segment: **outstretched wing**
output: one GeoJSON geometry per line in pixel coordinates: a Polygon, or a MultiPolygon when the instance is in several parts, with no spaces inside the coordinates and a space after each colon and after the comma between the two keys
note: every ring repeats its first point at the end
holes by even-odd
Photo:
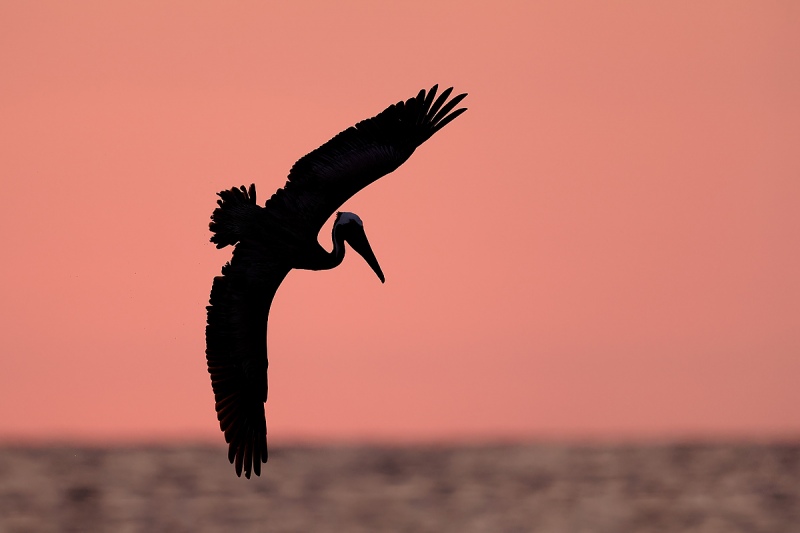
{"type": "Polygon", "coordinates": [[[267,397],[267,327],[269,310],[274,294],[290,268],[278,265],[255,261],[264,254],[256,253],[251,242],[240,242],[230,263],[223,268],[221,276],[215,277],[211,291],[206,330],[206,357],[215,397],[215,406],[222,431],[229,446],[228,456],[240,477],[243,469],[246,477],[250,479],[251,471],[260,476],[261,463],[267,461],[266,425],[264,407],[267,397]]]}
{"type": "Polygon", "coordinates": [[[467,94],[461,94],[447,101],[453,89],[447,89],[436,99],[437,85],[429,91],[421,90],[417,96],[389,107],[377,115],[345,130],[317,149],[297,161],[291,170],[287,183],[267,201],[265,208],[301,226],[292,229],[309,238],[315,238],[323,224],[346,200],[371,183],[396,169],[411,156],[415,149],[467,109],[463,108],[453,110],[467,94]]]}

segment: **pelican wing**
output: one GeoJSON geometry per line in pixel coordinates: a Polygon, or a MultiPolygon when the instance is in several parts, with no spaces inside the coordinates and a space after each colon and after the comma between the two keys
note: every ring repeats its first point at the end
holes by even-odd
{"type": "Polygon", "coordinates": [[[268,200],[265,208],[297,225],[293,230],[310,238],[315,238],[324,222],[349,198],[374,181],[396,169],[411,156],[415,149],[467,109],[454,109],[467,94],[461,94],[449,100],[453,88],[446,89],[436,99],[437,85],[429,91],[421,90],[417,96],[390,106],[376,116],[357,123],[296,162],[290,172],[287,183],[268,200]]]}
{"type": "Polygon", "coordinates": [[[211,291],[206,330],[207,347],[206,352],[208,368],[215,397],[215,406],[222,431],[229,446],[228,456],[239,477],[243,470],[247,478],[253,473],[260,475],[261,463],[267,461],[266,423],[264,407],[267,397],[267,324],[270,305],[279,285],[289,271],[288,267],[263,261],[264,254],[245,240],[237,246],[232,261],[223,268],[221,276],[215,277],[211,291]]]}

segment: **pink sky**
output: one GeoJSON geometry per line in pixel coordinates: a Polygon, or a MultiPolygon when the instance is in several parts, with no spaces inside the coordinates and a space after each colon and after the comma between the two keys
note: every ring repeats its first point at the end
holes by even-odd
{"type": "MultiPolygon", "coordinates": [[[[800,73],[800,7],[796,2],[532,3],[403,2],[396,7],[354,0],[326,7],[312,3],[128,2],[4,2],[0,8],[0,177],[3,191],[0,332],[0,439],[154,440],[185,437],[221,443],[204,356],[205,307],[212,279],[230,254],[211,245],[207,225],[219,189],[256,182],[262,201],[283,184],[293,162],[348,126],[436,83],[468,92],[468,112],[427,142],[402,168],[352,198],[344,207],[361,215],[387,280],[384,286],[353,253],[333,272],[292,272],[276,296],[270,319],[270,396],[267,413],[270,441],[341,439],[413,440],[523,438],[786,437],[800,434],[800,73]]],[[[320,240],[329,247],[329,221],[320,240]]]]}

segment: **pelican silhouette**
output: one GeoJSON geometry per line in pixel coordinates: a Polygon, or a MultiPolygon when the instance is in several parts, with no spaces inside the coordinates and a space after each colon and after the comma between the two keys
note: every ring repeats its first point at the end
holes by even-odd
{"type": "Polygon", "coordinates": [[[436,99],[437,85],[427,92],[423,89],[414,97],[390,106],[382,112],[347,129],[296,162],[289,174],[288,181],[261,207],[257,205],[255,186],[234,188],[220,192],[218,206],[211,215],[211,241],[219,248],[235,244],[231,260],[222,269],[221,276],[214,277],[207,309],[206,355],[220,427],[229,446],[228,457],[238,476],[260,475],[261,465],[268,459],[264,405],[267,398],[267,326],[270,307],[278,287],[291,269],[324,270],[336,267],[343,262],[346,242],[363,257],[383,283],[385,278],[368,241],[361,218],[352,213],[337,213],[332,232],[333,250],[329,253],[316,240],[323,224],[346,200],[371,183],[396,169],[410,157],[416,148],[467,109],[453,110],[467,94],[461,94],[449,100],[453,88],[446,89],[436,99]]]}

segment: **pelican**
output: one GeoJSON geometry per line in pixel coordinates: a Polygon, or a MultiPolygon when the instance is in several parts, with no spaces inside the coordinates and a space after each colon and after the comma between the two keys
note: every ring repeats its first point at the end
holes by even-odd
{"type": "Polygon", "coordinates": [[[261,475],[261,464],[268,460],[265,409],[267,394],[267,326],[270,307],[277,289],[291,269],[330,270],[343,262],[346,242],[364,259],[383,284],[385,278],[367,238],[362,220],[355,213],[341,212],[336,215],[332,233],[333,250],[329,252],[318,243],[317,236],[323,225],[344,202],[369,184],[397,169],[423,143],[467,109],[454,109],[467,95],[461,94],[450,99],[452,87],[444,91],[436,99],[437,85],[428,91],[422,90],[414,97],[390,106],[380,113],[345,130],[295,163],[285,184],[262,207],[257,204],[255,184],[218,192],[218,206],[212,213],[209,227],[213,235],[210,240],[218,247],[235,246],[231,259],[213,281],[207,310],[206,357],[213,390],[218,421],[228,446],[228,459],[234,465],[237,476],[261,475]]]}

